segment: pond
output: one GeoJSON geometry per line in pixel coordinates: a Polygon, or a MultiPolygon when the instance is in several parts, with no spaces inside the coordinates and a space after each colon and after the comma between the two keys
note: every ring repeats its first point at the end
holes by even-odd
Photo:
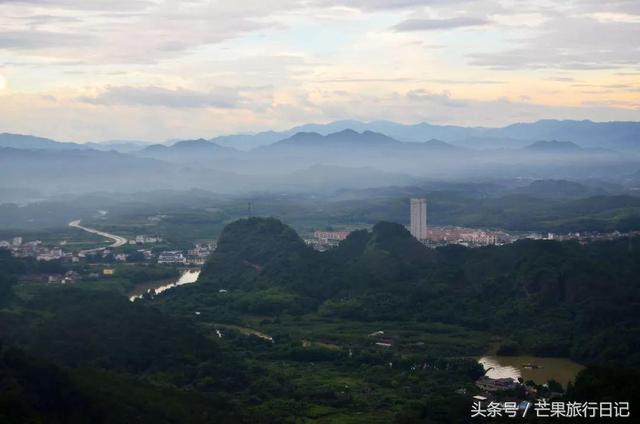
{"type": "Polygon", "coordinates": [[[546,383],[549,379],[554,379],[566,388],[568,381],[574,381],[578,372],[585,367],[566,358],[554,358],[527,356],[508,356],[486,355],[481,357],[478,361],[484,368],[488,377],[493,378],[511,378],[516,379],[521,378],[525,381],[531,380],[540,385],[546,383]]]}

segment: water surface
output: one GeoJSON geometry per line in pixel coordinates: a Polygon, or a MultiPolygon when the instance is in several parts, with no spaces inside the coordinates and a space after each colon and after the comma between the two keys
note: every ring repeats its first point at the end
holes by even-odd
{"type": "Polygon", "coordinates": [[[487,370],[486,375],[491,378],[511,378],[516,379],[521,378],[525,381],[532,380],[537,384],[543,384],[552,379],[556,380],[566,388],[568,381],[575,381],[576,374],[585,367],[566,358],[551,358],[527,356],[507,356],[487,355],[480,358],[478,362],[487,370]],[[538,366],[538,368],[531,368],[523,367],[524,364],[533,364],[538,366]]]}
{"type": "Polygon", "coordinates": [[[200,270],[185,270],[177,280],[162,280],[158,282],[151,287],[145,284],[143,292],[137,291],[131,292],[130,301],[134,301],[137,299],[142,297],[144,293],[151,292],[154,294],[158,294],[181,285],[195,283],[200,275],[200,270]]]}

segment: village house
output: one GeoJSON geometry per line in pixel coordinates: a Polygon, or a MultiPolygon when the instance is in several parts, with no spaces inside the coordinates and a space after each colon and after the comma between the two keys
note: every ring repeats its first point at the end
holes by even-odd
{"type": "Polygon", "coordinates": [[[508,390],[513,390],[518,387],[518,383],[511,378],[499,378],[495,379],[485,376],[481,376],[475,383],[477,387],[484,391],[489,392],[494,392],[508,390]]]}

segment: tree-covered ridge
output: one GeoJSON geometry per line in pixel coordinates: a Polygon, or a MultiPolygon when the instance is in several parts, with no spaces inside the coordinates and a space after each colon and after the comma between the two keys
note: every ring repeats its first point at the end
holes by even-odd
{"type": "Polygon", "coordinates": [[[0,250],[0,422],[105,423],[134,422],[149,423],[189,422],[200,423],[242,421],[245,415],[226,394],[244,389],[249,379],[245,365],[189,321],[168,315],[151,306],[131,302],[116,291],[109,291],[52,286],[18,285],[17,281],[22,274],[36,271],[45,265],[31,260],[12,258],[6,250],[0,250]]]}
{"type": "MultiPolygon", "coordinates": [[[[0,309],[0,337],[8,348],[0,350],[0,387],[8,390],[0,392],[0,421],[11,423],[31,422],[162,423],[238,422],[267,423],[294,422],[300,419],[325,422],[364,420],[368,422],[389,422],[409,399],[439,398],[444,411],[455,407],[457,416],[463,416],[470,400],[457,396],[454,405],[448,405],[438,393],[451,392],[463,384],[469,384],[482,372],[473,359],[429,357],[431,367],[420,371],[420,379],[405,372],[416,360],[372,347],[355,350],[353,354],[339,346],[329,348],[321,344],[307,345],[294,335],[288,337],[285,330],[277,333],[277,343],[246,336],[231,327],[223,327],[224,338],[219,338],[210,323],[199,320],[189,305],[191,320],[175,317],[144,302],[132,303],[114,291],[28,286],[20,284],[0,309]]],[[[7,266],[0,270],[3,275],[20,274],[24,270],[7,266]]],[[[12,266],[24,260],[10,260],[12,266]]],[[[281,296],[276,289],[273,296],[281,296]]],[[[366,339],[366,333],[357,337],[366,339]]]]}
{"type": "Polygon", "coordinates": [[[314,252],[305,245],[294,230],[275,219],[264,219],[253,218],[234,222],[225,227],[218,241],[217,254],[212,256],[204,268],[203,275],[214,274],[222,278],[230,274],[234,275],[242,274],[249,278],[253,275],[258,275],[265,269],[271,270],[286,266],[294,266],[299,262],[311,257],[314,252]]]}
{"type": "Polygon", "coordinates": [[[593,362],[617,368],[587,368],[568,390],[568,397],[579,400],[620,399],[621,393],[637,393],[636,373],[618,367],[638,367],[638,238],[588,244],[526,240],[507,246],[473,249],[455,246],[430,250],[412,238],[402,225],[381,222],[368,231],[356,231],[336,249],[321,253],[308,248],[292,229],[274,219],[250,218],[227,226],[199,281],[132,304],[116,291],[16,284],[17,277],[42,265],[0,254],[0,336],[5,346],[0,353],[0,398],[0,422],[65,422],[70,407],[78,411],[71,422],[186,422],[445,422],[468,422],[475,380],[483,371],[474,358],[484,352],[492,335],[500,336],[502,353],[530,352],[542,355],[568,355],[585,363],[593,362]]]}
{"type": "Polygon", "coordinates": [[[640,240],[636,238],[593,243],[523,240],[511,245],[474,249],[452,246],[431,250],[416,241],[403,226],[390,223],[379,223],[370,231],[355,231],[338,248],[328,252],[316,252],[306,247],[291,229],[272,219],[253,218],[234,222],[222,234],[219,250],[213,254],[201,277],[201,283],[169,294],[184,303],[189,296],[198,297],[200,305],[219,305],[218,311],[231,314],[235,311],[258,313],[319,313],[325,316],[361,320],[411,320],[445,322],[494,332],[508,339],[511,348],[542,355],[570,356],[580,360],[640,365],[640,318],[637,313],[640,302],[640,240]],[[221,289],[232,291],[223,300],[217,292],[221,289]]]}
{"type": "Polygon", "coordinates": [[[177,422],[206,424],[211,422],[232,423],[244,422],[245,416],[227,399],[166,386],[162,387],[127,376],[89,368],[73,369],[60,367],[51,362],[37,358],[14,347],[0,348],[0,422],[8,424],[37,423],[67,424],[138,423],[172,423],[177,422]]]}

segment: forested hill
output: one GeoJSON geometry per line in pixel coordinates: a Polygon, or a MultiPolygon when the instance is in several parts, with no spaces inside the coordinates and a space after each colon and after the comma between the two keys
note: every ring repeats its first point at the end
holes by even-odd
{"type": "Polygon", "coordinates": [[[293,230],[275,219],[251,218],[227,226],[198,283],[184,285],[133,303],[116,291],[80,284],[76,288],[20,282],[23,276],[56,265],[14,257],[0,248],[0,388],[0,423],[46,422],[103,423],[315,422],[468,422],[475,380],[484,372],[476,360],[496,334],[502,338],[502,352],[570,356],[585,364],[605,364],[607,369],[589,367],[577,376],[575,388],[566,392],[570,400],[635,399],[640,335],[638,283],[640,239],[589,244],[525,241],[508,246],[474,249],[453,246],[432,250],[415,241],[402,225],[380,222],[369,231],[356,231],[336,249],[321,253],[308,248],[293,230]],[[455,394],[462,387],[468,395],[455,394]]]}
{"type": "Polygon", "coordinates": [[[379,223],[370,231],[355,231],[335,250],[320,253],[308,248],[292,229],[274,219],[251,218],[233,223],[223,231],[218,249],[212,256],[200,278],[200,284],[178,290],[167,296],[188,304],[192,302],[205,310],[215,305],[216,313],[299,314],[318,313],[324,316],[367,321],[380,320],[416,320],[461,324],[468,328],[488,330],[507,338],[509,350],[545,355],[570,356],[580,361],[640,365],[640,318],[637,313],[640,301],[640,239],[625,239],[581,245],[577,242],[564,242],[524,240],[511,245],[473,249],[457,246],[429,249],[414,240],[405,228],[397,224],[379,223]],[[219,290],[227,290],[230,294],[220,301],[219,290]]]}

